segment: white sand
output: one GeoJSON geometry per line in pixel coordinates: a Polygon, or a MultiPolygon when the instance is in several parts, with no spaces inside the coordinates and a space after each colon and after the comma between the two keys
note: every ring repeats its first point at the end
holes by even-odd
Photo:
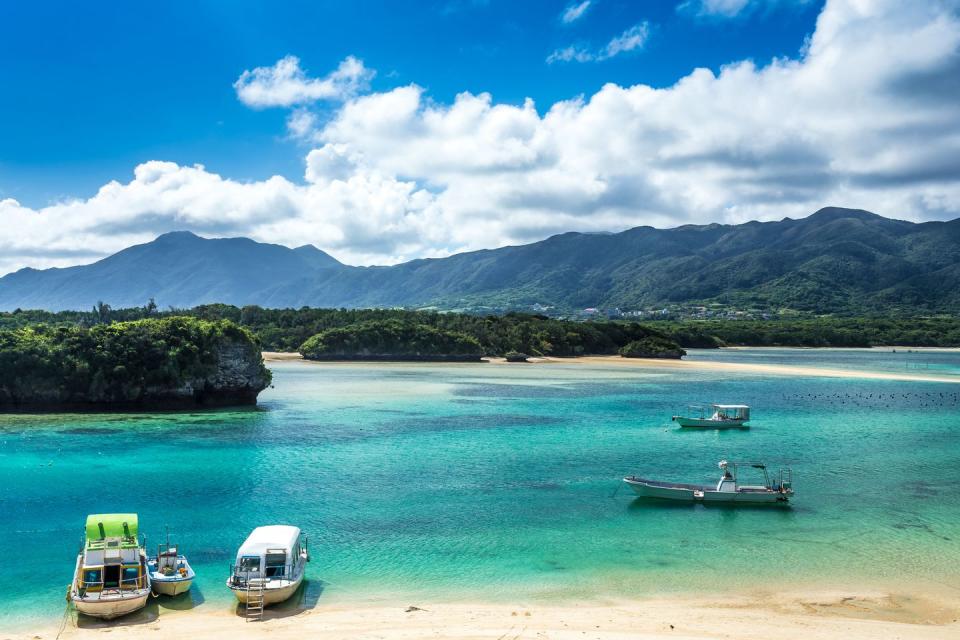
{"type": "MultiPolygon", "coordinates": [[[[960,598],[952,601],[874,593],[849,593],[827,592],[740,596],[718,599],[674,597],[598,604],[572,603],[568,605],[440,604],[417,602],[418,610],[408,611],[406,606],[369,606],[319,605],[311,610],[280,614],[267,609],[263,622],[247,622],[231,608],[217,612],[172,612],[162,609],[159,616],[147,621],[87,622],[83,629],[70,620],[59,637],[63,639],[150,638],[168,640],[270,638],[274,640],[298,640],[302,638],[407,640],[415,638],[439,638],[507,640],[534,639],[570,640],[587,638],[604,640],[668,638],[683,639],[733,638],[745,640],[826,640],[937,639],[960,638],[960,598]]],[[[2,634],[3,638],[54,640],[60,629],[50,628],[16,635],[2,634]]]]}
{"type": "Polygon", "coordinates": [[[572,358],[546,358],[541,360],[553,363],[585,364],[684,370],[692,370],[789,376],[851,378],[886,380],[960,383],[960,376],[887,372],[790,365],[721,362],[713,361],[625,358],[618,356],[588,356],[572,358]]]}
{"type": "MultiPolygon", "coordinates": [[[[684,370],[808,377],[855,378],[866,379],[954,383],[960,383],[960,376],[912,373],[902,373],[790,365],[720,362],[714,361],[626,358],[615,356],[592,356],[561,358],[557,357],[530,358],[529,364],[601,365],[615,367],[635,367],[653,369],[684,370]]],[[[264,360],[268,362],[294,361],[311,362],[304,360],[298,353],[275,352],[263,352],[264,360]]],[[[324,361],[326,365],[334,364],[350,366],[358,363],[354,362],[324,361]]],[[[503,358],[486,358],[491,364],[507,364],[503,358]]],[[[522,367],[527,365],[519,363],[510,366],[522,367]]],[[[367,366],[377,363],[363,362],[367,366]]],[[[439,366],[445,363],[428,363],[439,366]]]]}

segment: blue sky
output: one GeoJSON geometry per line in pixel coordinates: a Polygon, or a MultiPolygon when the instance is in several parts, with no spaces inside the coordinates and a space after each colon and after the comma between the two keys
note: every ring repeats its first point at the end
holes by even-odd
{"type": "Polygon", "coordinates": [[[65,197],[88,197],[109,179],[127,180],[136,164],[157,158],[184,164],[198,163],[237,180],[262,179],[278,173],[297,180],[304,173],[301,145],[283,135],[285,113],[269,110],[252,111],[237,101],[232,84],[243,70],[269,64],[290,53],[298,56],[304,69],[323,74],[349,53],[379,71],[371,86],[376,91],[414,82],[426,88],[433,99],[449,103],[458,92],[490,92],[498,102],[519,104],[529,96],[543,109],[556,101],[595,92],[604,84],[668,86],[700,66],[718,70],[723,63],[750,58],[763,65],[775,56],[795,56],[813,28],[820,2],[783,2],[745,11],[733,18],[697,14],[666,0],[603,0],[592,2],[580,18],[566,25],[561,18],[564,9],[580,3],[512,1],[364,2],[199,2],[129,3],[26,2],[0,4],[0,70],[4,98],[0,103],[0,194],[36,208],[65,197]],[[644,49],[592,64],[546,64],[547,55],[569,45],[601,46],[629,26],[645,22],[654,26],[644,49]]]}
{"type": "Polygon", "coordinates": [[[187,229],[209,237],[240,236],[292,246],[311,243],[349,264],[382,264],[538,240],[563,231],[617,231],[640,225],[666,226],[804,217],[824,206],[847,206],[914,221],[954,219],[960,208],[960,0],[574,0],[567,2],[440,0],[433,2],[324,2],[2,3],[0,12],[0,272],[85,263],[172,230],[187,229]]]}

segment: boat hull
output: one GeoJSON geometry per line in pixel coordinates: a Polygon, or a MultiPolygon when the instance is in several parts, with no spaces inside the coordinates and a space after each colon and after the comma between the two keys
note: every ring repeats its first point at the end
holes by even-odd
{"type": "Polygon", "coordinates": [[[686,417],[682,416],[673,416],[673,420],[678,423],[680,427],[691,428],[726,429],[733,428],[749,428],[745,420],[733,419],[735,420],[716,420],[686,417]]]}
{"type": "Polygon", "coordinates": [[[788,504],[788,495],[779,492],[760,490],[736,491],[720,491],[707,487],[697,487],[693,485],[683,486],[662,486],[628,478],[623,481],[628,484],[639,497],[676,501],[694,503],[725,503],[754,504],[788,504]]]}
{"type": "MultiPolygon", "coordinates": [[[[265,606],[282,602],[290,598],[297,590],[300,586],[304,578],[303,573],[295,580],[278,587],[266,587],[263,591],[263,602],[265,606]]],[[[246,589],[233,586],[228,581],[227,585],[241,604],[246,604],[247,600],[247,594],[246,589]]]]}
{"type": "Polygon", "coordinates": [[[176,580],[164,580],[156,578],[152,579],[152,586],[154,593],[159,595],[174,596],[184,593],[190,590],[193,581],[193,577],[176,580]]]}
{"type": "Polygon", "coordinates": [[[143,589],[134,594],[124,595],[116,598],[106,597],[94,599],[84,598],[74,594],[71,599],[78,612],[88,616],[103,619],[114,619],[134,612],[144,607],[150,594],[149,589],[143,589]]]}

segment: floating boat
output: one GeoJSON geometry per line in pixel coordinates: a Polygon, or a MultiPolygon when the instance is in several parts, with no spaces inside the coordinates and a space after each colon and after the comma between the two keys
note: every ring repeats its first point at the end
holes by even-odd
{"type": "Polygon", "coordinates": [[[630,476],[623,479],[640,497],[692,502],[770,504],[786,504],[793,495],[792,482],[792,470],[788,468],[779,469],[777,481],[771,481],[767,468],[764,464],[748,462],[728,462],[724,460],[718,463],[723,475],[715,486],[666,482],[630,476]],[[738,470],[743,467],[755,469],[762,473],[763,485],[740,484],[738,480],[738,470]]]}
{"type": "Polygon", "coordinates": [[[168,532],[166,544],[158,546],[157,556],[148,559],[148,570],[150,574],[153,592],[159,595],[175,596],[190,591],[195,574],[185,556],[179,553],[177,545],[170,545],[168,532]]]}
{"type": "Polygon", "coordinates": [[[306,538],[302,536],[299,528],[285,525],[272,525],[255,528],[239,549],[227,584],[238,600],[246,605],[248,616],[261,614],[263,607],[284,601],[296,592],[304,578],[306,563],[309,559],[306,538]]]}
{"type": "Polygon", "coordinates": [[[744,405],[709,404],[711,405],[692,405],[688,407],[690,415],[672,415],[672,420],[677,422],[682,427],[707,428],[720,429],[745,427],[750,418],[750,406],[744,405]]]}
{"type": "Polygon", "coordinates": [[[87,517],[84,546],[77,558],[74,575],[68,597],[80,613],[99,618],[110,619],[125,615],[144,607],[151,592],[151,583],[145,549],[138,539],[138,516],[134,514],[94,514],[87,517]]]}

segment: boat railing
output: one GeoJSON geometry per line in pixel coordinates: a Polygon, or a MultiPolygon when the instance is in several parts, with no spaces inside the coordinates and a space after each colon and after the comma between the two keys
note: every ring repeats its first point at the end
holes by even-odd
{"type": "Polygon", "coordinates": [[[230,585],[236,587],[245,588],[250,581],[262,580],[268,582],[272,580],[295,580],[298,574],[299,563],[286,563],[288,564],[271,566],[267,567],[266,576],[261,569],[248,569],[236,564],[230,566],[230,585]]]}
{"type": "Polygon", "coordinates": [[[779,469],[779,481],[778,486],[781,491],[792,490],[792,469],[788,467],[779,469]]]}
{"type": "Polygon", "coordinates": [[[144,573],[137,577],[124,579],[122,578],[118,581],[111,581],[110,586],[106,586],[106,582],[103,578],[99,581],[82,581],[77,583],[77,591],[78,595],[86,600],[99,599],[106,596],[115,597],[118,592],[141,590],[147,588],[147,575],[144,573]]]}

